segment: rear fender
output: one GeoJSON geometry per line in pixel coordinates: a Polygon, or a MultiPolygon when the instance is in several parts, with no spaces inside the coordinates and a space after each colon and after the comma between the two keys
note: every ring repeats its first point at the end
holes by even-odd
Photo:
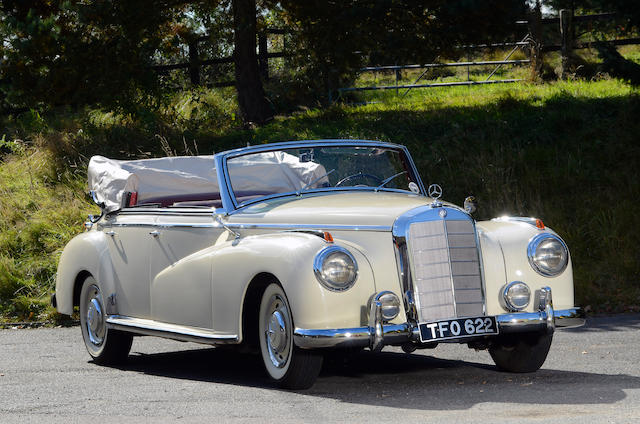
{"type": "MultiPolygon", "coordinates": [[[[73,238],[65,247],[60,258],[57,270],[56,283],[56,295],[57,309],[59,313],[69,315],[73,314],[74,300],[74,290],[77,279],[83,273],[90,273],[99,284],[103,295],[107,296],[115,292],[113,265],[111,261],[106,236],[103,232],[93,230],[83,233],[73,238]]],[[[109,310],[110,306],[107,301],[107,313],[115,313],[115,311],[109,310]]]]}

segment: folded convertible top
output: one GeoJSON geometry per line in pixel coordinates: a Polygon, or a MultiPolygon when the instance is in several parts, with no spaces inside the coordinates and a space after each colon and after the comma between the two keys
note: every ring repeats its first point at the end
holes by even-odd
{"type": "MultiPolygon", "coordinates": [[[[163,198],[184,198],[190,196],[202,198],[220,198],[220,190],[213,156],[189,156],[134,160],[115,160],[100,156],[93,156],[89,162],[88,173],[88,188],[96,193],[97,200],[105,205],[104,212],[109,213],[121,209],[126,203],[126,193],[137,193],[137,204],[151,203],[163,198]]],[[[325,175],[325,168],[321,165],[311,162],[301,162],[296,156],[280,151],[248,155],[234,159],[228,163],[234,192],[246,191],[279,193],[300,190],[305,184],[325,175]]]]}

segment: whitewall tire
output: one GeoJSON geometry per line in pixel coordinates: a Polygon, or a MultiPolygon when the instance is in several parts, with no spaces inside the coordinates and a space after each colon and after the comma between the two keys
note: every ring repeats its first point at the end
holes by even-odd
{"type": "Polygon", "coordinates": [[[261,355],[268,375],[273,380],[281,387],[291,389],[303,389],[311,387],[314,383],[320,371],[323,359],[322,355],[314,351],[299,349],[294,345],[293,336],[294,325],[291,310],[286,296],[281,286],[273,282],[265,288],[261,298],[258,322],[258,331],[261,355]]]}
{"type": "Polygon", "coordinates": [[[82,287],[80,297],[80,320],[83,339],[88,352],[96,363],[108,365],[121,363],[126,360],[132,345],[132,335],[129,333],[108,329],[106,322],[106,314],[105,305],[102,293],[96,281],[93,277],[89,276],[85,280],[82,287]]]}

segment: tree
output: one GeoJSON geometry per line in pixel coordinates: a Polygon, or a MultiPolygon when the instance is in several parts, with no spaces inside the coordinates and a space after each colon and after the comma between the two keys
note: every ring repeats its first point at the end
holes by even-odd
{"type": "Polygon", "coordinates": [[[544,4],[556,11],[563,9],[568,9],[573,10],[575,14],[599,13],[606,12],[615,12],[618,18],[627,20],[631,25],[624,27],[626,31],[638,30],[640,26],[640,8],[637,0],[543,0],[544,4]]]}
{"type": "Polygon", "coordinates": [[[171,31],[170,25],[185,3],[169,0],[139,0],[117,1],[98,0],[89,2],[78,0],[3,0],[0,12],[0,34],[4,46],[0,74],[7,99],[10,104],[31,107],[64,104],[102,104],[106,105],[121,104],[135,97],[137,91],[154,89],[158,77],[148,70],[164,36],[171,31]]]}
{"type": "Polygon", "coordinates": [[[256,0],[233,0],[233,19],[235,47],[234,51],[235,73],[238,104],[244,121],[253,123],[262,124],[272,119],[273,113],[265,95],[260,76],[256,51],[256,0]]]}

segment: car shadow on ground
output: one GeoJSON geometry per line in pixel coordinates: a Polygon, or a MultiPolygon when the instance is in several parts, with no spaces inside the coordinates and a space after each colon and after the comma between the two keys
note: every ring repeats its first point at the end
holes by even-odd
{"type": "MultiPolygon", "coordinates": [[[[376,353],[363,352],[347,356],[329,355],[318,380],[310,390],[301,391],[304,395],[335,399],[348,403],[426,410],[468,409],[477,404],[489,402],[531,404],[611,404],[626,398],[625,389],[640,389],[640,378],[628,375],[564,371],[544,368],[532,374],[516,374],[500,372],[494,366],[480,363],[435,358],[427,351],[406,354],[398,351],[376,353]]],[[[179,379],[276,389],[266,377],[260,357],[224,349],[206,348],[154,354],[133,353],[121,370],[179,379]]]]}
{"type": "Polygon", "coordinates": [[[631,329],[636,329],[640,330],[640,314],[623,314],[625,315],[603,316],[595,318],[588,318],[585,325],[581,327],[561,330],[564,332],[578,333],[591,332],[598,332],[605,331],[610,332],[623,331],[631,329]]]}

